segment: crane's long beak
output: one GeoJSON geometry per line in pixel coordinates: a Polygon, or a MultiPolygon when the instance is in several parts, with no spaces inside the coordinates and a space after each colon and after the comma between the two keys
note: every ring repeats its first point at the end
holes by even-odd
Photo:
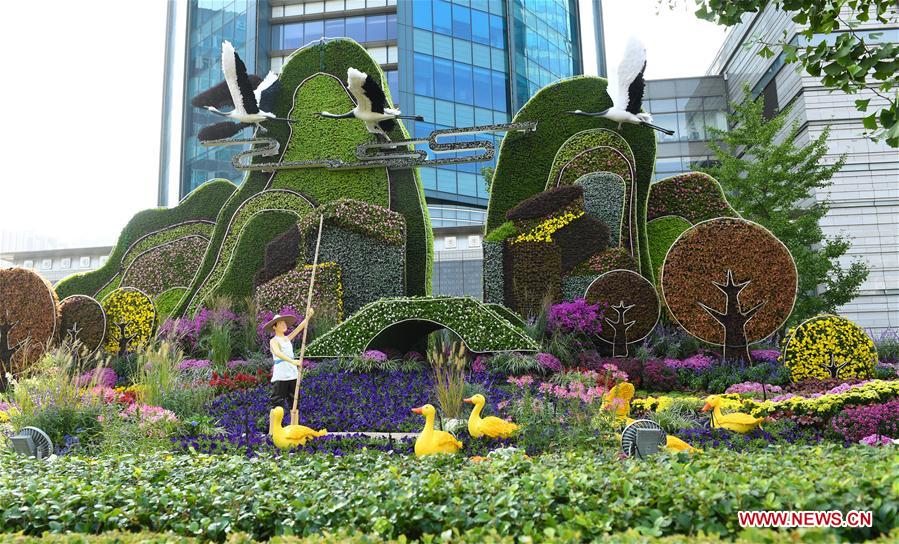
{"type": "Polygon", "coordinates": [[[421,414],[420,415],[424,412],[423,411],[421,407],[416,407],[418,408],[413,408],[411,411],[417,414],[421,414]]]}
{"type": "Polygon", "coordinates": [[[463,402],[473,404],[474,402],[473,398],[471,397],[463,399],[463,402]]]}

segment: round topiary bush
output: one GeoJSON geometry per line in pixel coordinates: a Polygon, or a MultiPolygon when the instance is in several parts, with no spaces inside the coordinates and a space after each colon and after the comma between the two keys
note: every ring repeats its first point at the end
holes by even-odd
{"type": "Polygon", "coordinates": [[[80,342],[83,348],[87,353],[92,354],[97,351],[102,344],[106,333],[106,315],[100,303],[92,297],[85,295],[73,295],[62,300],[60,304],[60,324],[58,337],[62,340],[72,338],[80,342]]]}
{"type": "Polygon", "coordinates": [[[708,343],[724,346],[724,358],[751,360],[748,346],[765,338],[780,328],[791,313],[796,296],[798,276],[793,258],[785,245],[761,225],[738,218],[717,218],[694,225],[679,236],[668,252],[663,265],[660,283],[664,300],[674,318],[687,332],[708,343]]]}
{"type": "Polygon", "coordinates": [[[859,326],[844,317],[833,315],[820,315],[809,319],[798,326],[789,330],[784,342],[783,352],[780,359],[790,371],[791,378],[794,382],[807,379],[838,379],[868,378],[872,376],[878,359],[874,342],[859,326]]]}
{"type": "Polygon", "coordinates": [[[606,312],[600,338],[614,346],[614,356],[619,357],[626,357],[628,353],[627,345],[644,339],[654,328],[660,316],[660,305],[657,293],[652,283],[636,272],[629,270],[612,270],[598,277],[587,290],[586,299],[589,304],[606,304],[606,312]]]}
{"type": "Polygon", "coordinates": [[[136,288],[118,288],[101,301],[103,308],[106,313],[107,323],[105,350],[112,354],[124,355],[146,345],[153,336],[157,322],[157,314],[153,301],[144,293],[136,288]]]}
{"type": "Polygon", "coordinates": [[[23,268],[0,269],[0,390],[5,390],[7,372],[16,373],[39,357],[53,338],[58,324],[58,299],[50,283],[37,273],[23,268]]]}

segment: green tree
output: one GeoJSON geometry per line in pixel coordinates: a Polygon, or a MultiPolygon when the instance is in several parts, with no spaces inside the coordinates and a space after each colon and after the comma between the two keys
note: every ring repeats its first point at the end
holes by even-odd
{"type": "Polygon", "coordinates": [[[489,194],[492,188],[492,182],[495,171],[495,167],[491,166],[485,166],[481,168],[480,173],[483,178],[485,186],[486,192],[489,194]]]}
{"type": "Polygon", "coordinates": [[[718,164],[702,170],[720,181],[728,195],[729,202],[745,218],[765,226],[788,247],[795,260],[799,276],[798,298],[789,322],[793,324],[821,312],[831,312],[854,298],[868,274],[866,263],[855,261],[845,268],[840,265],[839,258],[846,253],[852,243],[843,236],[825,237],[819,222],[829,209],[829,203],[818,191],[813,204],[806,204],[811,194],[831,185],[831,179],[844,165],[846,157],[842,157],[833,164],[825,164],[822,159],[826,154],[829,128],[807,145],[799,147],[794,143],[800,129],[797,121],[785,131],[788,109],[769,121],[764,118],[762,100],[752,100],[746,87],[742,103],[732,104],[733,113],[729,117],[730,131],[708,128],[714,140],[710,144],[718,164]]]}
{"type": "MultiPolygon", "coordinates": [[[[762,45],[759,55],[767,58],[773,56],[777,49],[784,51],[786,63],[799,63],[810,76],[822,78],[822,84],[826,88],[852,94],[868,89],[886,102],[886,106],[864,117],[864,126],[875,140],[883,138],[891,147],[899,147],[899,44],[889,41],[881,41],[882,33],[865,34],[856,31],[859,25],[873,20],[885,24],[896,24],[899,18],[896,0],[695,0],[697,17],[730,27],[740,22],[745,14],[760,12],[771,4],[776,8],[792,12],[792,20],[803,27],[798,40],[789,40],[786,31],[780,39],[768,42],[758,39],[753,42],[762,45]],[[832,35],[835,39],[831,44],[820,35],[832,35]]],[[[858,110],[864,112],[868,110],[870,99],[859,99],[854,102],[858,110]]],[[[664,4],[677,5],[681,0],[658,0],[664,4]]]]}

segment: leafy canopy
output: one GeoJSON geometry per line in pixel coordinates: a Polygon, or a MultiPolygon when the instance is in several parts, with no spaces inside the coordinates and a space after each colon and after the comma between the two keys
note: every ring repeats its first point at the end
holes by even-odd
{"type": "Polygon", "coordinates": [[[719,180],[728,196],[729,202],[742,216],[766,227],[788,247],[794,258],[799,275],[799,286],[797,299],[790,322],[795,323],[820,313],[831,313],[854,298],[868,274],[867,265],[857,260],[845,268],[838,261],[849,249],[851,242],[843,236],[826,237],[819,223],[829,209],[829,202],[819,190],[831,186],[831,179],[844,165],[846,157],[841,157],[833,164],[823,163],[827,150],[828,129],[805,147],[793,144],[800,130],[798,123],[786,128],[787,109],[769,121],[764,118],[762,100],[751,100],[749,89],[745,87],[742,102],[732,104],[733,113],[729,117],[730,131],[710,128],[714,141],[709,143],[718,164],[702,170],[719,180]],[[806,204],[812,194],[816,197],[813,203],[806,204]],[[784,139],[778,138],[786,130],[784,139]]]}
{"type": "MultiPolygon", "coordinates": [[[[776,8],[792,12],[792,20],[802,26],[798,40],[789,41],[786,31],[781,39],[769,42],[758,40],[754,42],[763,45],[758,55],[766,58],[773,57],[777,48],[783,51],[786,63],[798,63],[811,76],[820,77],[825,88],[851,93],[859,93],[867,88],[886,103],[879,111],[872,112],[864,118],[864,125],[874,140],[883,139],[892,147],[899,147],[899,94],[895,91],[899,83],[899,43],[881,40],[882,33],[863,34],[857,31],[858,25],[874,21],[884,24],[895,24],[899,19],[899,10],[895,0],[725,0],[698,0],[696,14],[699,18],[728,26],[737,25],[745,14],[760,12],[771,4],[776,8]],[[819,38],[839,30],[833,44],[819,38]]],[[[864,112],[868,110],[871,98],[855,100],[857,110],[864,112]]],[[[659,0],[669,5],[678,3],[678,0],[659,0]]]]}

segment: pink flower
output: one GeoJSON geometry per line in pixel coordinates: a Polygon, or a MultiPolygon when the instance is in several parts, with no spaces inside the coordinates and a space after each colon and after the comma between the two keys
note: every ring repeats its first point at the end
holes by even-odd
{"type": "Polygon", "coordinates": [[[510,376],[507,380],[508,383],[512,383],[520,388],[523,388],[529,386],[534,383],[534,378],[529,375],[518,377],[514,377],[510,376]]]}
{"type": "Polygon", "coordinates": [[[888,437],[880,435],[875,434],[864,437],[858,442],[863,445],[874,446],[884,446],[892,444],[892,439],[888,437]]]}

